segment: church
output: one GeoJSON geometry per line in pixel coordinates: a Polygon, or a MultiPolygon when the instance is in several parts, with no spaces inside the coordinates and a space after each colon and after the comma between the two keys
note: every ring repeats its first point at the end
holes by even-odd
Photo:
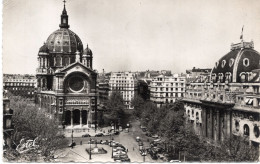
{"type": "Polygon", "coordinates": [[[97,73],[93,70],[92,65],[93,54],[87,44],[85,50],[81,40],[78,35],[69,29],[70,27],[68,20],[68,15],[66,10],[65,1],[64,2],[64,8],[61,15],[59,29],[50,34],[46,41],[39,50],[38,57],[38,66],[36,71],[37,85],[36,103],[38,103],[41,109],[45,109],[59,121],[60,125],[66,125],[66,127],[77,128],[87,128],[96,125],[97,107],[97,96],[96,85],[97,73]]]}

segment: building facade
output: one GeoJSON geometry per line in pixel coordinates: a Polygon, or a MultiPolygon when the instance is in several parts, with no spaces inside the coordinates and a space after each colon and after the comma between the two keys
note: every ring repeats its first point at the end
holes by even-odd
{"type": "Polygon", "coordinates": [[[166,103],[172,103],[176,101],[176,99],[179,99],[184,97],[186,85],[186,80],[184,76],[181,76],[177,74],[176,74],[172,76],[170,76],[160,75],[152,79],[151,83],[150,84],[150,100],[157,104],[157,106],[161,106],[166,103]]]}
{"type": "Polygon", "coordinates": [[[61,15],[61,21],[59,26],[60,28],[52,33],[47,39],[43,46],[39,49],[38,58],[38,67],[36,72],[37,84],[37,102],[40,106],[40,108],[45,108],[49,113],[54,114],[61,124],[68,126],[66,127],[76,128],[89,127],[96,123],[95,117],[96,119],[97,98],[96,83],[97,73],[93,70],[92,65],[93,54],[88,45],[83,50],[83,45],[79,36],[69,29],[68,17],[65,5],[61,15]]]}
{"type": "Polygon", "coordinates": [[[134,74],[130,72],[114,72],[113,74],[112,72],[109,81],[109,97],[114,91],[118,91],[122,94],[124,101],[126,109],[133,109],[133,107],[131,105],[131,101],[134,97],[135,93],[137,89],[137,82],[135,78],[134,79],[134,74]]]}
{"type": "Polygon", "coordinates": [[[8,91],[14,95],[17,96],[21,96],[29,99],[34,100],[35,96],[36,87],[37,85],[37,81],[35,75],[29,75],[11,74],[4,74],[3,77],[3,89],[8,91]]]}
{"type": "Polygon", "coordinates": [[[13,130],[12,119],[13,111],[14,110],[10,109],[10,101],[7,96],[7,91],[4,91],[3,98],[3,137],[4,141],[3,146],[4,144],[4,149],[10,147],[8,148],[12,147],[12,138],[11,138],[14,128],[13,130]]]}
{"type": "Polygon", "coordinates": [[[260,54],[254,50],[254,46],[253,42],[244,42],[242,39],[240,43],[231,45],[231,50],[217,61],[209,76],[205,76],[199,81],[191,82],[187,88],[184,100],[186,112],[189,122],[193,123],[197,133],[202,135],[214,142],[222,141],[226,137],[233,135],[243,136],[247,138],[250,144],[258,148],[260,143],[259,131],[260,123],[260,54]]]}

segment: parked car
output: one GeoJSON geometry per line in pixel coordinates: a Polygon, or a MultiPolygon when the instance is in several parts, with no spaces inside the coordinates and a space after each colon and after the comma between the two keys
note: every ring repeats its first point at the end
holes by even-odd
{"type": "Polygon", "coordinates": [[[101,137],[105,135],[102,133],[98,133],[94,136],[97,137],[101,137]]]}
{"type": "Polygon", "coordinates": [[[113,156],[114,158],[114,160],[119,160],[123,159],[128,158],[128,155],[126,154],[120,154],[122,155],[117,155],[113,156]]]}
{"type": "Polygon", "coordinates": [[[140,140],[138,143],[139,146],[143,146],[143,142],[140,140]]]}
{"type": "Polygon", "coordinates": [[[153,160],[157,160],[158,159],[157,154],[157,152],[151,149],[151,151],[149,153],[151,157],[153,160]]]}
{"type": "Polygon", "coordinates": [[[89,134],[86,134],[82,135],[82,137],[91,137],[91,135],[89,134]]]}
{"type": "Polygon", "coordinates": [[[142,131],[145,132],[148,130],[146,128],[142,128],[142,131]]]}
{"type": "Polygon", "coordinates": [[[145,135],[149,137],[153,136],[152,135],[150,132],[146,132],[145,135]]]}
{"type": "Polygon", "coordinates": [[[156,134],[155,134],[150,137],[158,139],[160,137],[156,134]]]}
{"type": "Polygon", "coordinates": [[[140,137],[137,136],[136,139],[137,143],[138,142],[140,141],[140,137]]]}
{"type": "Polygon", "coordinates": [[[114,132],[114,135],[119,135],[120,133],[121,132],[118,131],[114,132]]]}
{"type": "Polygon", "coordinates": [[[101,141],[101,144],[108,145],[110,141],[106,140],[105,141],[101,141]]]}
{"type": "Polygon", "coordinates": [[[69,144],[68,147],[73,147],[77,145],[75,144],[77,143],[73,142],[69,144]]]}

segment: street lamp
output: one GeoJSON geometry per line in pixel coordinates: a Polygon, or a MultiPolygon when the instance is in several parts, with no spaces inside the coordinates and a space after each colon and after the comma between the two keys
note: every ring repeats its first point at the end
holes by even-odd
{"type": "Polygon", "coordinates": [[[89,160],[91,160],[91,137],[90,139],[90,147],[89,156],[89,160]]]}
{"type": "Polygon", "coordinates": [[[72,139],[71,144],[72,150],[74,145],[73,142],[73,134],[74,130],[72,128],[72,132],[71,137],[72,139]]]}
{"type": "Polygon", "coordinates": [[[146,150],[143,146],[142,150],[143,162],[145,162],[146,150]]]}
{"type": "MultiPolygon", "coordinates": [[[[113,147],[112,142],[113,144],[113,137],[111,143],[110,141],[112,149],[112,154],[111,158],[113,158],[113,147]]],[[[111,137],[111,134],[110,135],[111,137]]]]}

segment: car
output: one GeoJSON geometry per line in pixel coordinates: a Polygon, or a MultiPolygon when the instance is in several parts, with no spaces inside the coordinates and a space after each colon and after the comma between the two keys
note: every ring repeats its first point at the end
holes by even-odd
{"type": "Polygon", "coordinates": [[[109,141],[107,140],[103,141],[101,141],[101,144],[108,145],[109,143],[109,141]]]}
{"type": "Polygon", "coordinates": [[[156,134],[155,134],[150,137],[158,139],[160,137],[156,134]]]}
{"type": "Polygon", "coordinates": [[[118,131],[114,132],[114,135],[119,135],[120,133],[121,132],[118,131]]]}
{"type": "Polygon", "coordinates": [[[143,146],[143,142],[140,140],[138,143],[139,146],[143,146]]]}
{"type": "Polygon", "coordinates": [[[69,144],[68,147],[73,147],[77,145],[75,144],[77,143],[73,142],[69,144]]]}
{"type": "Polygon", "coordinates": [[[105,135],[102,133],[98,133],[94,136],[97,137],[101,137],[105,135]]]}
{"type": "Polygon", "coordinates": [[[161,139],[157,139],[153,140],[153,142],[157,143],[161,141],[161,139]]]}
{"type": "Polygon", "coordinates": [[[124,155],[127,153],[123,151],[115,151],[117,152],[113,152],[113,156],[115,156],[120,155],[118,156],[124,155]]]}
{"type": "Polygon", "coordinates": [[[145,135],[149,137],[153,136],[152,135],[150,132],[146,132],[145,135]]]}
{"type": "Polygon", "coordinates": [[[91,135],[89,134],[86,134],[82,135],[82,137],[91,137],[91,135]]]}
{"type": "Polygon", "coordinates": [[[125,128],[125,132],[128,133],[129,132],[129,128],[125,128]]]}
{"type": "Polygon", "coordinates": [[[176,160],[170,160],[169,162],[171,163],[180,162],[182,161],[176,160]]]}
{"type": "Polygon", "coordinates": [[[131,162],[130,158],[121,158],[121,162],[131,162]]]}
{"type": "Polygon", "coordinates": [[[138,142],[140,141],[140,137],[137,136],[136,139],[137,143],[138,142]]]}
{"type": "Polygon", "coordinates": [[[142,128],[142,131],[145,132],[148,130],[146,128],[142,128]]]}
{"type": "Polygon", "coordinates": [[[116,154],[118,155],[113,156],[114,160],[119,160],[128,158],[128,155],[126,154],[120,154],[122,155],[116,154]]]}
{"type": "Polygon", "coordinates": [[[150,155],[153,160],[157,160],[158,159],[157,154],[157,152],[151,149],[149,152],[150,155]]]}

